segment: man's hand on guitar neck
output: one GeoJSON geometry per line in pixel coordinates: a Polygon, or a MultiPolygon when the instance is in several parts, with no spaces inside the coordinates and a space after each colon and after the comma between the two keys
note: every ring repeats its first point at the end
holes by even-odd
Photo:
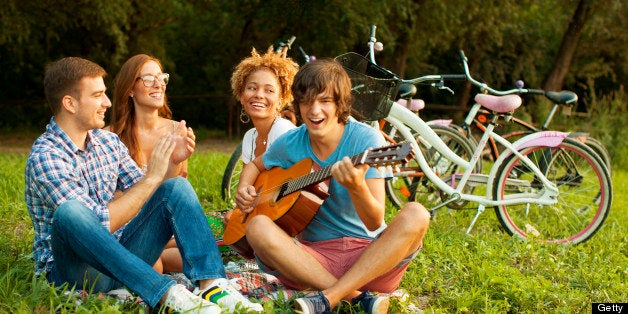
{"type": "Polygon", "coordinates": [[[365,176],[366,172],[369,168],[368,164],[354,165],[349,157],[344,157],[343,159],[337,162],[332,166],[331,170],[331,174],[334,179],[343,186],[349,190],[355,187],[359,187],[365,185],[365,176]]]}
{"type": "Polygon", "coordinates": [[[336,162],[331,169],[332,177],[348,191],[358,215],[367,228],[372,231],[380,227],[383,221],[385,209],[385,194],[384,179],[365,179],[366,172],[369,168],[369,164],[360,164],[355,166],[349,157],[345,157],[340,161],[336,162]]]}

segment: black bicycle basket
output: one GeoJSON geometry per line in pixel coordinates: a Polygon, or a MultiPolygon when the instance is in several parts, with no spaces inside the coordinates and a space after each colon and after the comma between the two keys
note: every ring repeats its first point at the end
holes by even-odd
{"type": "Polygon", "coordinates": [[[352,106],[352,114],[357,120],[364,121],[371,121],[383,119],[387,116],[392,106],[393,98],[398,89],[399,81],[395,74],[371,62],[361,55],[351,52],[335,57],[335,59],[344,67],[350,78],[352,83],[352,92],[354,99],[352,106]]]}

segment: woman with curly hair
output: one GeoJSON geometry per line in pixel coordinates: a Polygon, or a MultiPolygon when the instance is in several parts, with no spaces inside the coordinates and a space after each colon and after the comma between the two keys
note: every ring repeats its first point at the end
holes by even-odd
{"type": "Polygon", "coordinates": [[[265,54],[261,55],[253,48],[250,56],[243,59],[236,67],[231,78],[231,85],[234,97],[242,104],[242,110],[240,118],[243,123],[252,122],[254,127],[245,133],[242,144],[242,160],[244,164],[249,164],[256,156],[261,156],[268,146],[278,137],[286,131],[295,127],[294,123],[281,117],[281,111],[288,106],[292,100],[291,89],[292,81],[298,69],[298,64],[291,59],[283,57],[279,54],[274,53],[271,46],[265,54]]]}
{"type": "MultiPolygon", "coordinates": [[[[253,122],[253,127],[246,132],[243,138],[241,160],[246,165],[263,154],[273,141],[288,130],[295,128],[296,119],[291,109],[291,102],[293,98],[291,92],[291,86],[295,75],[298,70],[298,64],[284,55],[276,53],[270,47],[265,54],[261,55],[253,48],[250,56],[245,58],[236,66],[231,78],[231,85],[233,94],[243,107],[240,116],[241,123],[253,122]],[[284,119],[281,112],[285,113],[291,120],[284,119]]],[[[230,219],[231,211],[224,214],[225,223],[230,219]]]]}

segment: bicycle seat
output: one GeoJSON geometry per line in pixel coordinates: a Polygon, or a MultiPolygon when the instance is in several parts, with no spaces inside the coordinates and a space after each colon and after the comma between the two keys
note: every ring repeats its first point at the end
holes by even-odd
{"type": "Polygon", "coordinates": [[[522,102],[521,98],[517,95],[513,95],[497,96],[485,94],[477,94],[474,99],[478,103],[484,107],[493,111],[500,113],[510,112],[516,109],[521,106],[522,102]]]}
{"type": "Polygon", "coordinates": [[[546,97],[555,103],[563,105],[568,105],[573,103],[577,101],[578,100],[578,96],[573,92],[569,91],[563,91],[557,92],[549,91],[545,93],[546,97]]]}
{"type": "Polygon", "coordinates": [[[412,99],[410,105],[408,105],[408,103],[407,99],[401,98],[396,101],[396,102],[412,111],[417,111],[423,109],[425,106],[425,102],[421,99],[412,99]]]}

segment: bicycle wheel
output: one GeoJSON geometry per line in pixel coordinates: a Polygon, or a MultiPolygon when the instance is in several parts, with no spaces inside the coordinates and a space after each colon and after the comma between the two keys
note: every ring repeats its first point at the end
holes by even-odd
{"type": "Polygon", "coordinates": [[[223,175],[221,189],[221,193],[223,200],[228,201],[231,207],[235,208],[235,200],[234,200],[237,188],[239,181],[240,174],[242,170],[243,163],[241,162],[242,146],[241,142],[236,148],[232,154],[228,162],[223,175]]]}
{"type": "MultiPolygon", "coordinates": [[[[429,206],[438,203],[438,190],[423,174],[416,160],[412,158],[411,162],[401,165],[399,172],[394,174],[394,178],[386,181],[386,190],[388,198],[396,207],[400,208],[406,203],[410,201],[416,201],[429,206]]],[[[473,153],[473,147],[471,143],[455,129],[446,126],[436,125],[430,126],[441,139],[451,150],[464,159],[469,160],[473,153]]],[[[417,136],[417,142],[428,163],[435,171],[442,178],[450,177],[454,174],[463,172],[459,166],[452,162],[422,140],[420,136],[417,136]]],[[[393,138],[396,142],[402,140],[399,135],[395,134],[395,130],[389,125],[383,127],[382,131],[387,133],[389,138],[393,138]]],[[[447,204],[452,208],[461,208],[466,205],[467,201],[458,201],[447,204]]],[[[468,186],[465,192],[472,193],[474,187],[468,186]]],[[[481,169],[479,163],[476,167],[478,173],[481,169]]],[[[445,195],[440,196],[444,198],[449,197],[445,195]]]]}
{"type": "MultiPolygon", "coordinates": [[[[423,195],[423,193],[418,193],[416,192],[423,183],[423,174],[416,160],[413,158],[406,163],[402,164],[397,167],[398,171],[393,174],[393,178],[387,179],[385,187],[387,196],[390,201],[395,207],[400,208],[409,201],[416,201],[416,194],[423,195]]],[[[391,124],[385,121],[380,130],[387,141],[391,144],[395,144],[404,141],[404,139],[391,124]]]]}
{"type": "MultiPolygon", "coordinates": [[[[600,158],[587,146],[571,138],[567,138],[557,147],[536,146],[523,149],[521,153],[534,162],[550,181],[556,184],[559,189],[558,202],[553,205],[542,206],[533,204],[523,204],[494,207],[497,217],[503,227],[508,234],[525,238],[531,237],[549,243],[581,243],[591,237],[601,226],[609,212],[612,198],[612,189],[610,177],[600,158]]],[[[531,192],[540,191],[541,184],[529,168],[515,155],[506,159],[498,171],[494,182],[493,195],[496,200],[506,199],[512,194],[524,191],[531,192]],[[516,181],[508,181],[511,179],[519,179],[516,181]]]]}
{"type": "Polygon", "coordinates": [[[605,146],[600,141],[595,138],[590,137],[586,136],[585,144],[589,147],[600,157],[602,161],[606,166],[608,170],[609,175],[612,175],[612,171],[611,158],[609,153],[605,146]]]}
{"type": "Polygon", "coordinates": [[[473,150],[478,146],[478,143],[476,139],[470,131],[459,125],[455,124],[451,124],[447,127],[454,129],[464,137],[465,137],[472,146],[473,150]]]}

